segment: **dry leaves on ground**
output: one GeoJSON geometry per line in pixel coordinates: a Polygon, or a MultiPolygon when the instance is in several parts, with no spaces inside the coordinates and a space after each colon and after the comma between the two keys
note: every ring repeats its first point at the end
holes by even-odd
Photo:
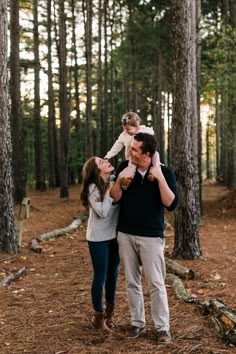
{"type": "MultiPolygon", "coordinates": [[[[70,199],[60,200],[58,190],[50,190],[44,193],[36,192],[29,193],[31,204],[30,218],[24,221],[24,229],[21,253],[11,258],[4,254],[0,254],[0,280],[26,266],[28,273],[19,280],[0,290],[1,303],[0,308],[0,353],[9,354],[53,354],[66,353],[70,354],[109,353],[170,353],[175,354],[206,353],[210,354],[227,353],[236,353],[236,349],[219,338],[212,323],[201,313],[196,305],[187,304],[177,299],[172,288],[167,284],[170,308],[171,326],[173,342],[167,345],[156,345],[155,332],[150,313],[150,300],[145,280],[143,282],[146,309],[147,333],[136,340],[127,340],[125,334],[130,322],[123,270],[120,266],[115,317],[117,328],[110,338],[103,338],[92,328],[90,320],[92,312],[90,296],[90,287],[92,276],[92,271],[85,238],[86,222],[74,232],[65,236],[42,243],[43,253],[35,253],[30,250],[30,244],[33,239],[43,233],[68,226],[74,218],[84,211],[79,202],[79,186],[70,187],[70,199]]],[[[184,281],[186,288],[201,301],[218,298],[224,301],[228,306],[235,307],[236,224],[235,194],[220,186],[204,185],[204,215],[200,233],[200,238],[204,259],[193,261],[178,261],[182,264],[202,274],[200,279],[184,281]]],[[[166,230],[166,251],[171,252],[173,245],[173,229],[166,230]]]]}

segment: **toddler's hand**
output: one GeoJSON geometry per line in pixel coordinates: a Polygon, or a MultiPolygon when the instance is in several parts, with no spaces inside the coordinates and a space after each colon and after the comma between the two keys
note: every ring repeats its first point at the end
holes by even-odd
{"type": "Polygon", "coordinates": [[[161,167],[160,165],[156,165],[156,166],[151,167],[149,172],[154,178],[158,180],[161,176],[163,176],[162,172],[161,167]]]}
{"type": "Polygon", "coordinates": [[[120,172],[119,177],[122,178],[129,178],[133,179],[135,174],[135,168],[134,170],[133,166],[129,166],[127,167],[123,170],[120,172]]]}

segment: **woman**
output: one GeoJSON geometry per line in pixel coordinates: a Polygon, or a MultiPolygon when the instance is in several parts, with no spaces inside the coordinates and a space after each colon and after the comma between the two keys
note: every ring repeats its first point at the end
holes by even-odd
{"type": "Polygon", "coordinates": [[[116,285],[117,281],[119,261],[118,247],[116,235],[116,230],[119,208],[118,204],[114,205],[109,193],[112,187],[112,182],[109,181],[111,173],[115,168],[106,160],[98,157],[91,157],[83,166],[82,176],[83,180],[82,183],[81,200],[83,205],[89,209],[89,216],[86,237],[88,241],[88,245],[93,268],[93,278],[91,292],[93,308],[95,312],[92,321],[93,325],[103,334],[107,334],[111,333],[111,329],[114,325],[112,321],[112,317],[114,309],[116,285]],[[103,288],[105,288],[105,297],[106,303],[105,312],[103,312],[102,298],[103,296],[103,288]]]}

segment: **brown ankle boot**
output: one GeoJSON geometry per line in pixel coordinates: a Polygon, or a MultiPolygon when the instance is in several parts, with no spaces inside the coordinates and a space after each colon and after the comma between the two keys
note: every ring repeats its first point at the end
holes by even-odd
{"type": "Polygon", "coordinates": [[[115,327],[115,325],[112,318],[114,313],[114,305],[106,303],[108,304],[106,304],[105,313],[105,319],[107,327],[111,329],[115,327]]]}
{"type": "Polygon", "coordinates": [[[122,179],[121,177],[120,183],[121,189],[126,190],[127,190],[132,181],[132,180],[131,178],[123,177],[122,179]]]}
{"type": "Polygon", "coordinates": [[[104,316],[103,312],[98,312],[96,310],[92,319],[92,323],[95,328],[102,334],[104,335],[108,335],[112,332],[107,326],[104,319],[104,316]]]}

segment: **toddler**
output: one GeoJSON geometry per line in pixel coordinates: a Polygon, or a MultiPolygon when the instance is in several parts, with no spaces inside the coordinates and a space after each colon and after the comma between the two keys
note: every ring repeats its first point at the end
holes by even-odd
{"type": "MultiPolygon", "coordinates": [[[[104,158],[106,159],[110,159],[115,156],[121,151],[124,146],[125,148],[125,157],[128,161],[130,158],[130,146],[134,135],[140,132],[147,133],[154,136],[154,132],[153,128],[144,125],[140,125],[141,120],[138,114],[134,112],[128,112],[123,115],[121,120],[123,128],[123,131],[115,142],[111,149],[109,150],[104,158]]],[[[132,179],[122,178],[121,183],[121,189],[126,190],[132,181],[132,179]]],[[[152,158],[152,165],[155,166],[160,164],[159,158],[159,154],[157,151],[152,158]]],[[[155,179],[150,173],[148,178],[151,182],[155,179]]],[[[129,167],[137,168],[136,166],[129,161],[129,167]]]]}

